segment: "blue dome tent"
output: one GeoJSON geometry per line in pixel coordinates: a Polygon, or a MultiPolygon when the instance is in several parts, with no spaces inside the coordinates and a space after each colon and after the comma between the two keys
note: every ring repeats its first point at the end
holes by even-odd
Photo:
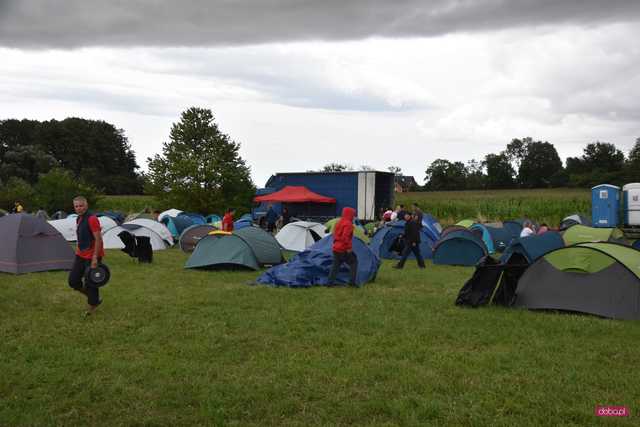
{"type": "MultiPolygon", "coordinates": [[[[333,260],[332,250],[333,236],[328,235],[317,242],[308,249],[298,254],[287,263],[275,266],[265,272],[257,279],[257,283],[279,286],[298,287],[324,286],[328,285],[328,278],[333,260]]],[[[358,286],[375,280],[380,263],[379,258],[360,239],[353,237],[353,250],[358,260],[358,267],[356,282],[358,286]]],[[[336,278],[336,284],[348,284],[350,274],[347,266],[343,264],[336,278]]]]}
{"type": "Polygon", "coordinates": [[[493,243],[493,239],[490,232],[488,228],[482,224],[476,223],[469,227],[469,231],[475,234],[482,239],[486,247],[489,254],[495,253],[494,245],[493,243]]]}
{"type": "Polygon", "coordinates": [[[193,220],[189,216],[183,215],[179,215],[176,217],[166,216],[162,217],[161,223],[165,225],[169,230],[174,238],[179,238],[183,231],[194,224],[193,220]]]}
{"type": "Polygon", "coordinates": [[[188,212],[183,212],[178,215],[178,217],[185,216],[191,219],[191,220],[193,224],[202,225],[207,223],[207,222],[204,216],[198,213],[188,212]]]}
{"type": "Polygon", "coordinates": [[[470,230],[461,230],[457,229],[448,233],[436,243],[433,254],[433,264],[475,266],[482,258],[488,255],[488,251],[482,239],[475,235],[470,230]]]}
{"type": "Polygon", "coordinates": [[[438,221],[431,215],[427,213],[423,213],[422,226],[425,232],[431,239],[434,242],[438,241],[441,238],[442,228],[438,221]]]}
{"type": "MultiPolygon", "coordinates": [[[[387,259],[400,259],[403,247],[401,240],[399,237],[404,231],[405,221],[394,221],[388,223],[383,227],[377,230],[370,242],[369,246],[374,253],[380,258],[387,259]]],[[[432,238],[431,234],[426,227],[422,227],[420,236],[421,238],[420,249],[422,256],[426,259],[431,259],[433,256],[433,250],[436,240],[432,238]]],[[[409,259],[415,259],[414,254],[410,252],[409,259]]]]}

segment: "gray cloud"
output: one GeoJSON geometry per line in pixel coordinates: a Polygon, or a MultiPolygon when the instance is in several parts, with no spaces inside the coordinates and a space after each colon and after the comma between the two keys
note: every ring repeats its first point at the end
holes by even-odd
{"type": "Polygon", "coordinates": [[[396,0],[238,0],[234,1],[220,0],[163,1],[149,0],[64,0],[0,0],[0,45],[25,48],[72,48],[88,46],[215,46],[253,44],[286,41],[359,39],[378,36],[387,37],[433,36],[453,32],[478,31],[565,23],[582,25],[637,21],[640,17],[640,3],[636,0],[396,0]]]}

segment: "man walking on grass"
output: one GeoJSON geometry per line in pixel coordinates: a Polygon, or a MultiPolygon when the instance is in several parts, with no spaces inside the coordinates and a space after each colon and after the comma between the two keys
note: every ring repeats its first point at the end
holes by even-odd
{"type": "Polygon", "coordinates": [[[356,255],[352,252],[353,227],[353,220],[355,216],[355,209],[348,207],[344,207],[342,213],[342,217],[336,224],[333,231],[333,236],[334,242],[332,247],[333,255],[333,262],[328,281],[329,285],[333,285],[340,267],[343,263],[347,263],[350,269],[350,280],[349,284],[352,286],[357,286],[356,280],[358,263],[356,255]]]}
{"type": "Polygon", "coordinates": [[[425,264],[420,249],[421,238],[420,237],[421,223],[418,223],[419,219],[417,214],[411,215],[408,212],[405,216],[405,226],[403,235],[405,243],[405,246],[400,260],[397,265],[393,266],[393,268],[402,269],[411,251],[415,255],[419,268],[425,268],[425,264]]]}
{"type": "Polygon", "coordinates": [[[87,286],[85,275],[87,268],[95,268],[104,256],[104,251],[100,223],[97,217],[88,210],[88,203],[85,197],[77,196],[73,201],[75,211],[78,216],[76,220],[77,228],[77,243],[76,254],[73,266],[68,278],[69,286],[75,290],[80,292],[87,296],[88,307],[86,314],[90,315],[94,314],[97,308],[102,302],[99,297],[99,291],[97,287],[91,286],[87,286]]]}

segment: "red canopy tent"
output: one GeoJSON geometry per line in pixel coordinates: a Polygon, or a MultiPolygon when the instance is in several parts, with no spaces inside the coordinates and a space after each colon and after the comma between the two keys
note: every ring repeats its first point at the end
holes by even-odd
{"type": "Polygon", "coordinates": [[[303,203],[307,202],[318,203],[336,203],[336,199],[329,197],[323,196],[313,192],[304,186],[286,186],[279,191],[266,195],[253,197],[254,202],[271,202],[294,203],[303,203]]]}

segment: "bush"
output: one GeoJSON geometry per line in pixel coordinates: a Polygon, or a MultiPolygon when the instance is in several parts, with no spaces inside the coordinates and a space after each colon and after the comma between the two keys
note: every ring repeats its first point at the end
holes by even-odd
{"type": "Polygon", "coordinates": [[[80,195],[84,196],[87,200],[90,206],[94,206],[98,201],[100,197],[98,190],[94,187],[75,177],[70,171],[56,167],[46,174],[41,175],[35,187],[35,201],[38,208],[42,208],[51,213],[60,210],[67,212],[73,211],[73,198],[80,195]]]}
{"type": "Polygon", "coordinates": [[[6,185],[0,185],[0,208],[4,209],[10,212],[14,207],[15,201],[20,201],[25,210],[30,210],[34,207],[33,198],[34,190],[29,183],[22,179],[13,177],[8,180],[6,185]]]}

